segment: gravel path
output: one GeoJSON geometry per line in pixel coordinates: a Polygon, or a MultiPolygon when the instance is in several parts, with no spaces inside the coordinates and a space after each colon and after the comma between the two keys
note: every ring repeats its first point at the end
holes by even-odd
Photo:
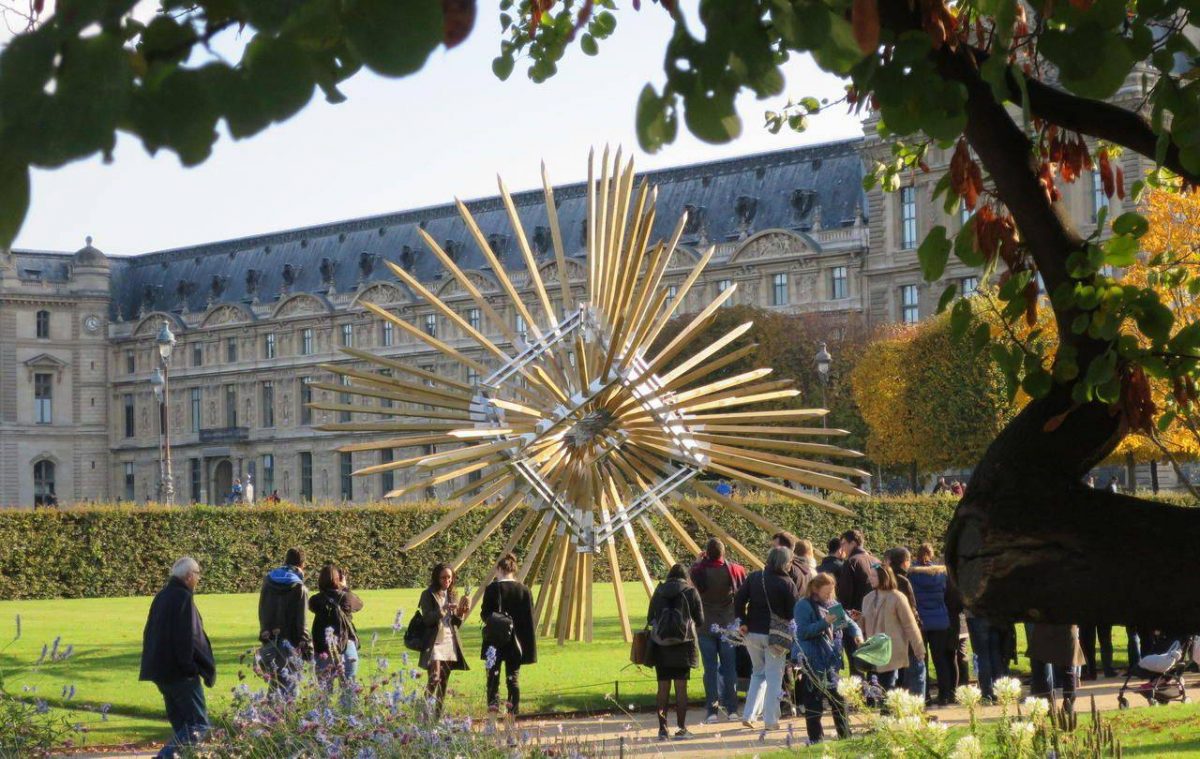
{"type": "MultiPolygon", "coordinates": [[[[747,756],[779,750],[789,745],[789,725],[791,745],[805,745],[804,722],[802,718],[781,719],[781,729],[768,732],[761,729],[747,729],[737,721],[708,725],[701,724],[705,714],[699,709],[692,709],[688,715],[689,730],[695,734],[693,738],[661,742],[657,741],[657,722],[653,712],[577,719],[523,720],[516,727],[534,741],[579,740],[595,744],[605,757],[661,756],[697,758],[747,756]]],[[[1090,709],[1089,699],[1094,697],[1100,711],[1116,710],[1120,678],[1082,684],[1079,702],[1080,711],[1090,709]]],[[[937,719],[951,725],[964,725],[969,720],[966,710],[960,707],[948,707],[930,711],[937,719]]],[[[96,753],[77,755],[91,759],[140,758],[154,756],[151,751],[96,753]]],[[[983,719],[999,715],[999,707],[983,707],[983,719]]],[[[1131,696],[1132,708],[1144,708],[1146,704],[1141,697],[1131,696]]],[[[835,736],[831,718],[826,714],[826,736],[835,736]]],[[[861,725],[861,719],[852,717],[852,725],[861,725]]],[[[674,713],[670,717],[673,733],[674,713]]]]}

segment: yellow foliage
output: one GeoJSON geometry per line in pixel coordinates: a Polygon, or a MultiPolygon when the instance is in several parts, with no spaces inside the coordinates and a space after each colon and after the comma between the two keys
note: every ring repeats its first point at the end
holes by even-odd
{"type": "Polygon", "coordinates": [[[918,441],[915,437],[909,409],[905,401],[906,384],[905,380],[908,349],[917,331],[914,326],[896,325],[886,329],[868,348],[853,370],[851,377],[852,390],[861,415],[868,426],[866,449],[871,460],[884,466],[905,465],[918,460],[918,441]]]}

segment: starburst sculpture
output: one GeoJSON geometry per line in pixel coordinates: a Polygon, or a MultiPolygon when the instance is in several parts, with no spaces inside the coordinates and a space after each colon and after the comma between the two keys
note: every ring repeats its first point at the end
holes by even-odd
{"type": "Polygon", "coordinates": [[[357,349],[341,351],[374,367],[370,372],[327,363],[343,384],[314,383],[316,387],[361,398],[363,404],[313,403],[312,408],[377,415],[381,420],[323,425],[324,429],[394,435],[340,448],[341,452],[423,447],[426,453],[356,470],[356,476],[410,468],[422,474],[385,495],[391,499],[476,475],[450,495],[454,504],[438,521],[409,540],[403,550],[416,547],[476,509],[490,509],[490,519],[450,563],[457,569],[515,514],[522,514],[502,550],[524,550],[517,578],[541,584],[534,612],[541,632],[564,639],[591,640],[593,563],[597,552],[606,554],[625,638],[632,636],[618,557],[618,539],[627,542],[636,573],[649,595],[655,587],[640,541],[643,536],[668,566],[677,560],[649,517],[656,514],[693,557],[702,549],[675,513],[681,511],[756,567],[763,566],[757,555],[681,494],[684,487],[720,505],[728,515],[773,532],[781,529],[768,519],[702,483],[696,476],[705,472],[792,497],[842,515],[852,512],[820,495],[821,490],[865,494],[847,479],[868,473],[824,459],[862,455],[823,441],[847,432],[814,424],[826,409],[745,409],[798,395],[791,380],[769,380],[770,367],[712,380],[715,372],[752,352],[754,345],[730,351],[731,344],[753,326],[748,322],[697,348],[697,339],[737,288],[729,287],[689,320],[662,349],[649,352],[714,254],[709,247],[672,298],[661,282],[686,222],[681,217],[669,241],[650,241],[657,192],[643,180],[635,191],[632,159],[623,167],[619,150],[612,164],[605,151],[598,180],[589,157],[586,296],[578,301],[571,289],[552,187],[543,171],[545,203],[565,318],[560,320],[504,182],[499,185],[535,302],[527,305],[466,206],[458,201],[457,210],[529,331],[519,336],[445,251],[422,229],[424,242],[504,340],[495,343],[400,266],[387,263],[396,276],[475,343],[479,350],[466,353],[369,302],[364,307],[483,378],[476,386],[357,349]]]}

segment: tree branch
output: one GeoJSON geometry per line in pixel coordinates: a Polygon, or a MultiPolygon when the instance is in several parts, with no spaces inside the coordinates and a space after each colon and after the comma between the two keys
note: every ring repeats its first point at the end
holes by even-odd
{"type": "MultiPolygon", "coordinates": [[[[1138,153],[1152,160],[1156,160],[1158,135],[1146,118],[1139,114],[1111,103],[1077,96],[1058,89],[1036,79],[1026,79],[1026,86],[1029,96],[1029,107],[1032,115],[1061,127],[1116,144],[1138,153]]],[[[1181,162],[1179,149],[1173,138],[1169,140],[1163,166],[1192,183],[1200,183],[1200,173],[1187,169],[1181,162]]],[[[1021,103],[1022,95],[1010,71],[1008,79],[1014,102],[1021,103]]]]}

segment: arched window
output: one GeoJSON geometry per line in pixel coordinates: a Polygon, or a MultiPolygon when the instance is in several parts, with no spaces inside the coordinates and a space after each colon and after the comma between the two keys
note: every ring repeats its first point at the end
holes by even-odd
{"type": "Polygon", "coordinates": [[[39,339],[48,339],[50,336],[50,313],[45,310],[41,310],[36,313],[36,337],[39,339]]]}
{"type": "Polygon", "coordinates": [[[34,506],[40,506],[58,505],[55,495],[55,463],[49,460],[36,461],[33,467],[34,483],[34,506]]]}

